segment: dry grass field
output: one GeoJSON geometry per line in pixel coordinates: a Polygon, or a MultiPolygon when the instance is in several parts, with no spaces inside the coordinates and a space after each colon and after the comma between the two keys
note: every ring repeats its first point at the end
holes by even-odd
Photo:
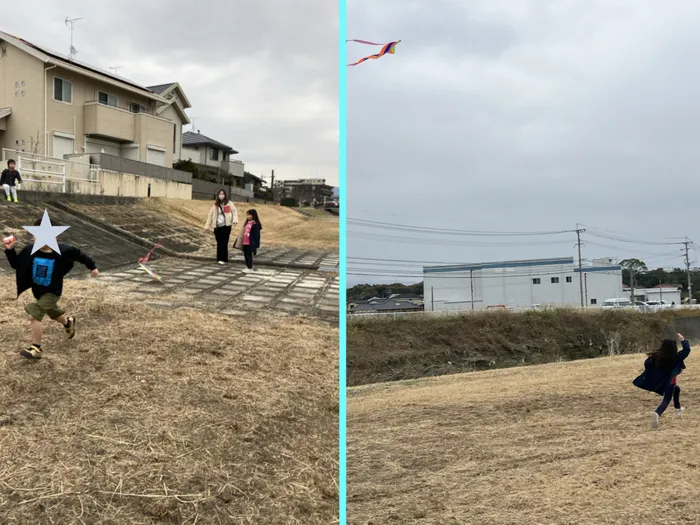
{"type": "Polygon", "coordinates": [[[678,419],[671,408],[662,418],[659,430],[651,430],[649,416],[661,397],[636,389],[630,382],[642,370],[643,354],[490,371],[356,387],[348,390],[348,524],[357,525],[419,524],[424,525],[684,525],[700,523],[700,357],[691,353],[686,371],[678,378],[687,412],[678,419]]]}
{"type": "MultiPolygon", "coordinates": [[[[339,249],[339,220],[328,214],[328,218],[312,218],[306,217],[293,209],[279,206],[239,203],[235,203],[238,211],[240,221],[245,220],[245,212],[251,208],[257,209],[263,226],[262,242],[264,246],[274,247],[279,246],[292,247],[305,250],[331,251],[339,249]]],[[[212,205],[212,201],[194,200],[155,199],[147,205],[160,208],[187,223],[198,228],[203,228],[208,213],[212,205]]]]}
{"type": "Polygon", "coordinates": [[[0,359],[0,519],[2,525],[52,524],[129,525],[176,524],[337,524],[337,331],[319,323],[294,319],[259,316],[254,322],[191,310],[152,309],[100,282],[66,281],[64,305],[78,318],[76,339],[67,341],[61,328],[45,320],[44,358],[38,361],[23,361],[16,352],[28,342],[29,332],[23,309],[30,296],[14,300],[14,281],[5,275],[0,281],[0,323],[4,344],[0,359]]]}

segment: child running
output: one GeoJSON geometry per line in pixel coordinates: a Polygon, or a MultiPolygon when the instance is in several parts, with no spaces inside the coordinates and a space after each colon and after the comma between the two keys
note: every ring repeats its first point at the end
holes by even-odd
{"type": "MultiPolygon", "coordinates": [[[[32,244],[23,248],[18,254],[15,250],[16,239],[12,237],[5,241],[5,253],[11,267],[16,270],[17,297],[30,288],[36,301],[27,305],[24,309],[30,317],[32,336],[32,344],[28,349],[20,351],[20,355],[28,359],[40,359],[42,355],[43,318],[47,315],[51,319],[62,324],[69,340],[74,337],[76,321],[73,316],[68,316],[58,305],[63,289],[63,279],[71,270],[75,262],[83,263],[91,272],[92,278],[100,274],[93,259],[74,247],[64,244],[59,244],[60,254],[45,246],[32,255],[32,244]]],[[[34,224],[38,227],[41,223],[41,219],[34,224]]]]}
{"type": "Polygon", "coordinates": [[[6,195],[7,201],[18,203],[18,199],[17,192],[20,187],[20,183],[22,183],[22,179],[20,173],[15,168],[15,161],[11,159],[7,162],[8,168],[3,171],[0,177],[0,184],[3,188],[6,195]]]}
{"type": "Polygon", "coordinates": [[[677,342],[671,339],[665,339],[659,348],[649,353],[644,365],[645,371],[633,381],[634,385],[642,389],[656,393],[663,396],[662,402],[652,414],[652,428],[657,428],[659,424],[659,419],[673,399],[676,416],[680,416],[685,409],[680,406],[680,388],[676,383],[677,377],[686,367],[684,362],[690,353],[691,349],[687,340],[679,332],[678,336],[682,345],[682,349],[679,353],[677,342]]]}
{"type": "Polygon", "coordinates": [[[247,211],[246,221],[240,234],[233,246],[242,250],[243,252],[246,265],[246,271],[255,271],[253,264],[253,256],[257,254],[257,250],[260,246],[260,234],[262,227],[258,215],[257,210],[253,209],[247,211]]]}

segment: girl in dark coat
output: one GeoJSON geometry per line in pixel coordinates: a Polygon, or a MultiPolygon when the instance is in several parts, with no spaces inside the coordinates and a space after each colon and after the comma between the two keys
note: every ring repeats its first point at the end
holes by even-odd
{"type": "Polygon", "coordinates": [[[234,247],[243,250],[246,267],[246,271],[256,271],[253,267],[253,257],[257,252],[257,250],[260,246],[260,241],[262,226],[256,209],[252,209],[247,211],[245,223],[238,238],[234,243],[234,247]]]}
{"type": "Polygon", "coordinates": [[[676,378],[686,367],[684,362],[691,350],[689,344],[682,335],[678,334],[683,349],[679,352],[676,340],[666,339],[662,342],[661,347],[648,354],[644,364],[645,371],[633,381],[634,385],[642,389],[656,393],[663,396],[662,402],[652,414],[652,428],[658,428],[659,419],[673,399],[676,415],[681,415],[684,409],[680,406],[680,389],[676,383],[676,378]]]}

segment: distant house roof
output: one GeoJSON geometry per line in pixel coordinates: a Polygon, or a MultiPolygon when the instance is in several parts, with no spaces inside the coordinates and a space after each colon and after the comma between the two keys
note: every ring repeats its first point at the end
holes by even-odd
{"type": "Polygon", "coordinates": [[[167,98],[170,93],[174,91],[177,91],[183,103],[185,109],[191,108],[192,106],[183,89],[178,82],[173,82],[168,84],[163,84],[147,87],[152,91],[166,98],[167,98]]]}
{"type": "Polygon", "coordinates": [[[149,86],[148,88],[155,93],[160,94],[161,94],[167,89],[171,87],[174,83],[168,83],[166,84],[162,84],[154,86],[149,86]]]}
{"type": "Polygon", "coordinates": [[[211,146],[216,148],[236,155],[238,152],[229,146],[204,135],[200,133],[188,132],[183,133],[182,142],[183,147],[196,146],[211,146]]]}
{"type": "Polygon", "coordinates": [[[165,98],[167,102],[162,104],[157,110],[158,115],[162,114],[168,107],[173,107],[179,115],[183,125],[192,123],[184,110],[192,107],[181,86],[176,82],[168,84],[162,84],[154,86],[150,86],[147,88],[165,98]],[[181,107],[176,101],[174,97],[170,96],[170,94],[176,91],[182,101],[184,107],[181,107]]]}
{"type": "Polygon", "coordinates": [[[7,33],[0,31],[0,40],[3,40],[43,62],[55,65],[60,67],[122,88],[159,102],[168,102],[162,96],[145,87],[127,79],[67,57],[67,56],[52,51],[7,33]]]}

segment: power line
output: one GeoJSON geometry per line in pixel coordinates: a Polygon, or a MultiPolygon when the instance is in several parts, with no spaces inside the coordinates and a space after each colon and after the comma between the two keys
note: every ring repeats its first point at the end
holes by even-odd
{"type": "Polygon", "coordinates": [[[378,227],[405,231],[457,235],[482,236],[532,236],[555,235],[569,233],[573,233],[575,230],[535,231],[526,232],[522,231],[516,232],[493,231],[461,230],[405,225],[360,219],[348,218],[346,222],[349,225],[353,225],[377,228],[378,227]]]}
{"type": "Polygon", "coordinates": [[[494,247],[535,246],[565,245],[570,243],[570,241],[533,241],[529,242],[523,241],[511,241],[507,242],[499,241],[451,241],[427,238],[395,236],[370,233],[362,233],[350,231],[347,234],[348,238],[390,242],[418,245],[445,246],[492,246],[494,247]]]}

